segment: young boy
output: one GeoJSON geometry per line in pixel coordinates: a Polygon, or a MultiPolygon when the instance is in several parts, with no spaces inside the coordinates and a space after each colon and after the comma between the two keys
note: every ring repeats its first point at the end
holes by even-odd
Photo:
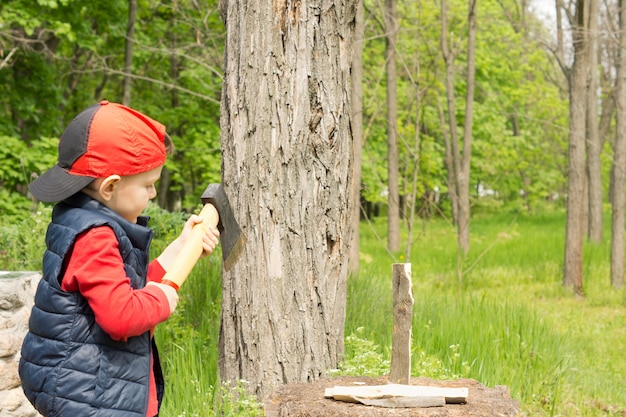
{"type": "MultiPolygon", "coordinates": [[[[166,156],[174,148],[164,126],[139,112],[119,104],[103,101],[82,111],[66,128],[59,143],[58,163],[31,184],[31,192],[38,200],[56,202],[46,236],[47,249],[43,259],[43,276],[38,287],[26,337],[23,343],[19,368],[23,390],[36,409],[45,416],[153,417],[157,415],[163,395],[163,377],[153,336],[154,327],[167,319],[177,306],[178,296],[172,287],[159,283],[179,252],[194,225],[203,221],[199,216],[191,216],[180,235],[152,262],[148,264],[149,248],[153,233],[141,213],[156,195],[155,183],[159,178],[166,156]]],[[[210,254],[218,242],[219,231],[209,231],[203,238],[203,256],[210,254]]]]}

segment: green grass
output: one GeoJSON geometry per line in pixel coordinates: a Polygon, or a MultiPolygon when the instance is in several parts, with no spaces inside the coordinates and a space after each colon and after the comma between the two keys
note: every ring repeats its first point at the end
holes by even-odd
{"type": "MultiPolygon", "coordinates": [[[[626,344],[626,305],[624,291],[610,288],[608,275],[609,243],[585,246],[585,298],[577,297],[562,287],[561,271],[563,254],[564,212],[531,216],[509,214],[479,216],[472,221],[470,253],[463,259],[461,279],[457,273],[456,230],[446,222],[439,220],[420,225],[420,233],[415,235],[411,257],[414,299],[412,375],[442,379],[473,378],[488,386],[506,385],[514,399],[520,401],[524,416],[622,416],[626,414],[626,361],[622,355],[626,344]]],[[[236,387],[234,397],[217,384],[217,343],[219,320],[219,271],[209,264],[198,266],[181,291],[182,305],[174,319],[161,326],[158,339],[168,353],[166,363],[169,385],[164,407],[165,415],[254,415],[258,403],[244,394],[245,386],[236,387]]],[[[388,372],[391,342],[391,264],[408,261],[401,255],[385,251],[386,218],[361,225],[361,271],[348,279],[345,360],[337,372],[345,374],[380,375],[388,372]]]]}
{"type": "MultiPolygon", "coordinates": [[[[471,250],[457,268],[456,229],[443,219],[416,224],[410,259],[386,251],[386,218],[361,223],[361,271],[348,279],[345,359],[338,372],[346,374],[379,375],[388,373],[391,347],[391,265],[396,262],[411,262],[414,295],[412,375],[442,379],[473,378],[488,386],[506,385],[514,398],[520,401],[523,414],[530,416],[626,416],[626,291],[611,288],[609,273],[610,234],[607,223],[604,242],[584,245],[584,297],[578,297],[563,287],[561,274],[564,249],[565,214],[561,211],[526,216],[503,212],[495,215],[477,214],[471,222],[471,250]]],[[[219,251],[213,256],[200,262],[181,289],[179,307],[169,321],[159,326],[156,335],[166,376],[167,389],[162,411],[166,416],[244,416],[261,415],[258,400],[246,394],[244,381],[233,387],[220,386],[218,375],[218,347],[221,289],[219,251]]],[[[4,239],[0,259],[0,269],[38,269],[41,261],[41,245],[46,223],[41,221],[49,212],[43,213],[17,224],[0,222],[4,239]]],[[[184,217],[151,209],[152,225],[158,231],[153,248],[155,254],[179,233],[184,217]]]]}
{"type": "MultiPolygon", "coordinates": [[[[413,243],[411,259],[414,297],[412,376],[471,377],[488,386],[507,385],[513,397],[520,402],[525,415],[626,416],[626,361],[623,354],[626,343],[626,311],[624,290],[615,290],[610,286],[608,241],[598,245],[587,244],[585,248],[585,298],[577,297],[563,287],[561,272],[563,254],[564,213],[549,213],[530,217],[511,215],[481,216],[472,220],[470,251],[462,262],[463,275],[458,275],[455,228],[441,221],[428,223],[413,243]]],[[[393,256],[383,251],[384,243],[375,237],[384,235],[384,218],[362,228],[362,247],[361,272],[349,280],[346,335],[357,332],[378,346],[381,359],[388,359],[391,341],[391,263],[406,262],[400,255],[393,256]]]]}
{"type": "Polygon", "coordinates": [[[199,261],[194,271],[181,288],[179,292],[179,303],[175,312],[166,323],[161,324],[155,334],[165,375],[166,385],[165,399],[160,414],[173,417],[194,416],[200,417],[219,416],[262,416],[260,404],[256,398],[247,394],[245,384],[242,380],[234,387],[220,384],[218,369],[218,343],[220,320],[220,303],[221,283],[219,278],[221,269],[220,254],[219,249],[210,258],[199,261]]]}
{"type": "MultiPolygon", "coordinates": [[[[166,323],[159,325],[155,335],[166,382],[166,391],[160,414],[173,417],[250,416],[262,415],[259,402],[256,398],[247,394],[244,381],[239,382],[237,386],[222,385],[219,380],[218,363],[218,352],[221,300],[221,249],[219,245],[212,255],[199,261],[190,275],[179,290],[179,302],[176,310],[166,323]]],[[[185,217],[178,214],[164,212],[153,207],[149,212],[152,217],[151,225],[157,233],[151,250],[155,256],[180,233],[185,217]]]]}

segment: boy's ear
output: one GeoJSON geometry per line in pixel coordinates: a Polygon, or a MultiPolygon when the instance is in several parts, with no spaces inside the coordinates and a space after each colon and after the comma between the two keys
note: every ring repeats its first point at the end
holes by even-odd
{"type": "Polygon", "coordinates": [[[104,201],[108,201],[111,199],[117,185],[121,179],[120,175],[115,174],[103,179],[98,190],[99,194],[104,201]]]}

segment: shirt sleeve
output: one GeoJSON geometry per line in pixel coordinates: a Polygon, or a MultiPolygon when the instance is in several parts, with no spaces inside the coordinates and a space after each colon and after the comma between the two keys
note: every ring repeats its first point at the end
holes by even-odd
{"type": "MultiPolygon", "coordinates": [[[[166,320],[170,314],[169,306],[165,293],[157,286],[148,286],[142,289],[133,289],[125,272],[117,239],[112,229],[106,226],[91,229],[77,238],[61,284],[63,291],[79,291],[86,299],[94,313],[97,324],[115,340],[125,341],[130,337],[140,335],[154,328],[157,324],[166,320]]],[[[160,281],[164,271],[156,259],[149,266],[149,280],[160,281]]]]}
{"type": "Polygon", "coordinates": [[[156,258],[149,264],[147,276],[148,281],[157,282],[161,282],[166,272],[156,258]]]}

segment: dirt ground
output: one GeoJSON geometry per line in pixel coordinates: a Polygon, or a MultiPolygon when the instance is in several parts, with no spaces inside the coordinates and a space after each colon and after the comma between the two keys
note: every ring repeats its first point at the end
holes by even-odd
{"type": "Polygon", "coordinates": [[[516,417],[520,415],[519,402],[511,398],[507,388],[503,386],[492,388],[486,387],[475,380],[465,379],[450,381],[441,381],[425,378],[411,378],[410,385],[446,387],[463,387],[468,388],[468,399],[466,404],[448,404],[439,407],[421,408],[390,408],[376,407],[338,401],[324,398],[324,389],[336,386],[352,386],[356,383],[363,383],[367,385],[382,385],[387,383],[387,377],[370,378],[366,377],[340,377],[308,383],[290,384],[280,387],[267,397],[265,401],[265,417],[272,417],[421,417],[516,417]]]}

